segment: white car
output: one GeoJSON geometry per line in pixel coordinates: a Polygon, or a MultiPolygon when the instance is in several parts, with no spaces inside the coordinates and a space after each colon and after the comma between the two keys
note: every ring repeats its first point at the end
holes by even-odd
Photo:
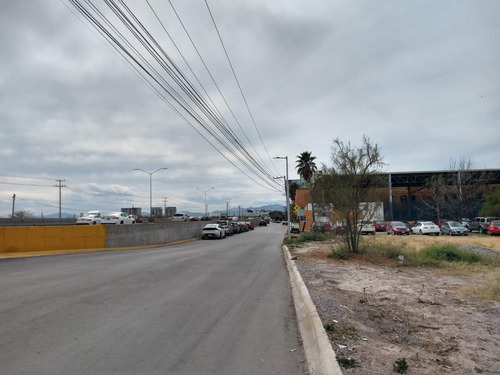
{"type": "Polygon", "coordinates": [[[102,224],[135,224],[135,219],[128,214],[124,212],[115,212],[104,215],[102,219],[102,224]]]}
{"type": "Polygon", "coordinates": [[[221,224],[207,224],[202,230],[202,234],[201,238],[204,240],[208,238],[216,238],[221,239],[226,237],[226,232],[224,228],[221,224]]]}
{"type": "Polygon", "coordinates": [[[79,225],[94,225],[101,224],[102,222],[102,216],[103,216],[100,211],[89,211],[87,214],[76,219],[76,224],[79,225]]]}
{"type": "Polygon", "coordinates": [[[180,213],[177,213],[173,215],[172,218],[173,221],[189,221],[189,219],[190,219],[188,215],[180,213]]]}
{"type": "Polygon", "coordinates": [[[418,222],[414,224],[411,228],[411,232],[414,234],[418,234],[420,235],[425,234],[429,234],[440,235],[440,230],[439,226],[434,223],[430,221],[418,221],[418,222]]]}
{"type": "Polygon", "coordinates": [[[363,234],[370,234],[375,235],[376,231],[375,226],[372,221],[365,220],[358,222],[358,227],[362,235],[363,234]]]}

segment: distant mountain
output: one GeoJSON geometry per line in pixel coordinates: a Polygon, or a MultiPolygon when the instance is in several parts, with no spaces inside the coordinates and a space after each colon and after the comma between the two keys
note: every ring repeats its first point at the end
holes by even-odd
{"type": "MultiPolygon", "coordinates": [[[[259,207],[255,207],[243,208],[244,207],[236,208],[231,208],[229,211],[229,216],[258,216],[262,213],[268,213],[272,211],[277,211],[284,212],[286,207],[281,205],[275,204],[271,205],[267,205],[259,207]]],[[[180,210],[179,213],[184,213],[190,216],[194,216],[199,217],[204,216],[204,213],[184,211],[185,210],[180,210]]],[[[225,215],[227,211],[223,210],[217,210],[215,211],[210,211],[209,215],[214,216],[225,215]]]]}

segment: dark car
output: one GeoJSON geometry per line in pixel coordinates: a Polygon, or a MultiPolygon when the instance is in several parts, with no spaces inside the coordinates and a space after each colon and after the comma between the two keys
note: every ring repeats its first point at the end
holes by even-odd
{"type": "Polygon", "coordinates": [[[237,234],[242,232],[242,228],[240,226],[237,222],[230,222],[229,224],[232,229],[234,234],[237,234]]]}
{"type": "Polygon", "coordinates": [[[261,226],[267,226],[267,223],[265,219],[260,219],[258,225],[261,226]]]}

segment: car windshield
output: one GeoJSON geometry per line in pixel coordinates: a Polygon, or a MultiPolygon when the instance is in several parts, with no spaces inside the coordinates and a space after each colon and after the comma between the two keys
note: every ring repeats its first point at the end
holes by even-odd
{"type": "Polygon", "coordinates": [[[434,226],[435,224],[435,223],[429,221],[421,223],[426,226],[434,226]]]}
{"type": "Polygon", "coordinates": [[[460,223],[456,222],[449,222],[448,224],[452,227],[462,227],[462,225],[460,223]]]}
{"type": "Polygon", "coordinates": [[[405,226],[404,223],[400,222],[392,222],[391,225],[394,226],[405,226]]]}

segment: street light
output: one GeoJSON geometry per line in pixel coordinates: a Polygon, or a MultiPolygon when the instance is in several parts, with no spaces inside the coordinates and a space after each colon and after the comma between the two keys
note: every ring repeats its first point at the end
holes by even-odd
{"type": "Polygon", "coordinates": [[[149,174],[150,178],[150,221],[151,221],[153,217],[152,214],[152,175],[161,170],[165,170],[169,168],[163,167],[162,168],[158,168],[158,169],[152,172],[147,171],[143,169],[137,168],[134,169],[134,170],[143,172],[149,174]]]}
{"type": "Polygon", "coordinates": [[[206,199],[207,192],[215,188],[213,187],[210,188],[206,190],[202,190],[204,189],[197,188],[197,190],[199,190],[205,193],[204,194],[205,200],[204,198],[205,206],[205,218],[208,217],[208,207],[206,199]]]}
{"type": "Polygon", "coordinates": [[[289,189],[288,168],[288,157],[286,156],[282,156],[280,157],[275,157],[272,159],[285,159],[286,161],[286,174],[285,185],[286,195],[287,215],[288,224],[287,227],[287,236],[289,240],[290,238],[290,228],[291,224],[290,215],[290,210],[289,193],[289,189]]]}

